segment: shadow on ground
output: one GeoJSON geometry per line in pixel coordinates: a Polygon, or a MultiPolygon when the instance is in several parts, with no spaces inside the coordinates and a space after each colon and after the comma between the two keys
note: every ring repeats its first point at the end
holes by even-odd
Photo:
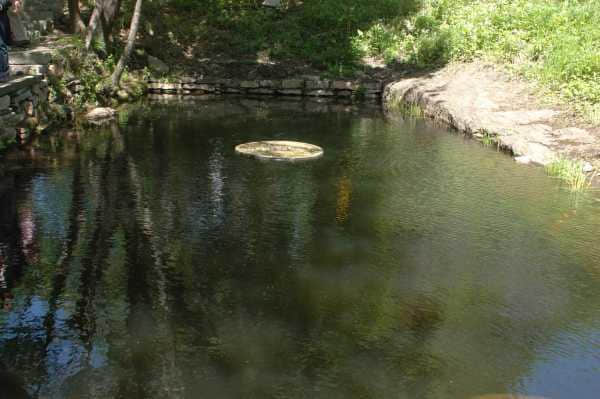
{"type": "Polygon", "coordinates": [[[205,1],[200,7],[196,2],[181,0],[171,0],[165,5],[148,4],[142,42],[146,52],[164,60],[175,70],[187,70],[200,66],[209,61],[269,64],[283,63],[290,68],[311,68],[337,76],[348,76],[356,73],[378,71],[385,65],[366,65],[360,61],[362,57],[353,42],[359,30],[366,31],[377,23],[399,23],[419,10],[421,1],[417,0],[375,0],[367,2],[360,0],[348,0],[342,5],[336,1],[328,0],[324,1],[306,0],[284,11],[261,6],[262,0],[245,0],[233,3],[216,0],[205,1]]]}

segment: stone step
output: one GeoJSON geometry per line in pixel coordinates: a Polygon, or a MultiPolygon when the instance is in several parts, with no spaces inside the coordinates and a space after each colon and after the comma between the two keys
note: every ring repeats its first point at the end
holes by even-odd
{"type": "Polygon", "coordinates": [[[9,53],[9,63],[11,66],[16,65],[48,65],[51,61],[53,49],[46,47],[36,47],[38,48],[23,50],[11,50],[9,53]]]}
{"type": "Polygon", "coordinates": [[[39,76],[23,76],[19,77],[9,80],[8,82],[0,83],[0,97],[4,96],[8,94],[13,93],[21,89],[33,86],[36,83],[41,81],[43,79],[39,76]]]}
{"type": "Polygon", "coordinates": [[[44,75],[48,74],[49,68],[48,64],[36,64],[32,65],[11,65],[11,74],[16,75],[44,75]]]}

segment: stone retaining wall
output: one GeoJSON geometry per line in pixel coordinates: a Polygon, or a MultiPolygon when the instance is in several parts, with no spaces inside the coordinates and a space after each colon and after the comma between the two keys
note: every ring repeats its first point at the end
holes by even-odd
{"type": "Polygon", "coordinates": [[[52,118],[48,117],[55,112],[49,103],[49,91],[47,82],[39,76],[25,76],[0,84],[0,150],[7,145],[16,142],[25,142],[34,133],[45,129],[52,118]]]}
{"type": "MultiPolygon", "coordinates": [[[[258,115],[264,115],[265,109],[275,109],[293,112],[299,112],[303,114],[328,114],[340,112],[350,112],[357,115],[372,115],[381,111],[381,104],[371,101],[359,103],[344,98],[336,99],[320,97],[307,97],[289,96],[281,97],[259,96],[236,96],[230,104],[237,104],[247,112],[254,112],[258,115]],[[265,105],[269,104],[268,108],[265,105]]],[[[205,114],[212,115],[220,115],[220,104],[212,100],[218,99],[219,95],[200,95],[166,94],[162,93],[160,94],[148,94],[147,99],[152,103],[170,105],[194,105],[205,114]]]]}
{"type": "Polygon", "coordinates": [[[152,81],[148,83],[148,92],[155,94],[184,94],[188,95],[221,94],[267,95],[325,97],[346,98],[361,98],[377,100],[381,99],[383,88],[383,81],[362,81],[332,80],[309,78],[298,78],[278,80],[252,80],[183,78],[179,82],[167,83],[152,81]]]}

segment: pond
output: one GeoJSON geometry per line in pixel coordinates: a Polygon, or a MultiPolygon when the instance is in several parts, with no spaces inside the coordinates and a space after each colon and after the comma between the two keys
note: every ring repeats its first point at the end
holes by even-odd
{"type": "Polygon", "coordinates": [[[0,364],[3,378],[22,385],[33,398],[471,398],[484,395],[516,393],[554,398],[595,398],[600,390],[600,205],[595,192],[573,196],[539,167],[517,165],[505,154],[424,121],[385,117],[379,109],[329,104],[234,99],[139,106],[122,113],[118,124],[42,137],[32,148],[8,155],[0,185],[0,364]],[[321,159],[298,163],[260,161],[234,153],[237,144],[260,140],[296,140],[318,145],[325,150],[321,159]]]}

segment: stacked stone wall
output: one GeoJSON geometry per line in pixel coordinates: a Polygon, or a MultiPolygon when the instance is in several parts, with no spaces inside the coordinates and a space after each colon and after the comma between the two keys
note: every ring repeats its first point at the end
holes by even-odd
{"type": "Polygon", "coordinates": [[[0,84],[0,149],[15,142],[20,143],[27,141],[34,133],[44,130],[54,118],[55,111],[49,101],[49,92],[48,83],[39,76],[25,76],[12,80],[7,83],[0,84]]]}
{"type": "Polygon", "coordinates": [[[179,81],[168,83],[153,81],[149,82],[148,91],[153,94],[183,94],[187,95],[222,94],[263,95],[299,96],[342,98],[360,98],[380,100],[383,89],[383,81],[362,81],[295,78],[279,80],[252,80],[183,78],[179,81]]]}

